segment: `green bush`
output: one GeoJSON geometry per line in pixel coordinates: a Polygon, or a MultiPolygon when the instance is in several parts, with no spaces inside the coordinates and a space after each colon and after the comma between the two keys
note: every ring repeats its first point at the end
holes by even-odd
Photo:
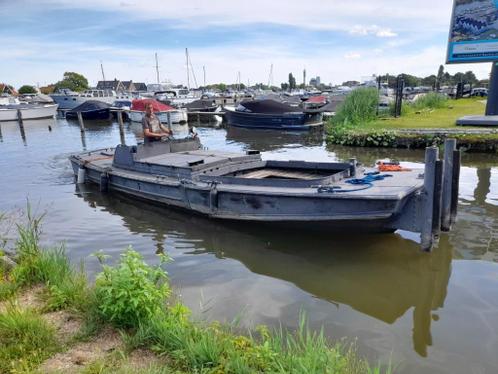
{"type": "Polygon", "coordinates": [[[420,110],[428,108],[429,109],[437,109],[447,107],[448,98],[442,94],[431,92],[421,96],[412,104],[413,108],[420,110]]]}
{"type": "Polygon", "coordinates": [[[54,329],[49,326],[40,316],[29,310],[20,310],[14,305],[8,307],[6,311],[0,315],[0,373],[17,372],[28,372],[42,362],[52,354],[58,350],[54,329]]]}
{"type": "Polygon", "coordinates": [[[362,131],[343,127],[330,131],[328,136],[327,141],[333,144],[338,144],[348,146],[377,147],[395,147],[397,143],[395,131],[381,129],[379,130],[362,131]]]}
{"type": "Polygon", "coordinates": [[[121,256],[121,260],[117,267],[112,267],[104,264],[102,255],[97,255],[103,267],[103,271],[97,277],[95,291],[101,313],[104,319],[119,327],[136,327],[140,322],[150,318],[161,311],[170,292],[167,275],[161,266],[168,258],[162,254],[160,264],[153,268],[144,262],[141,255],[130,247],[121,256]]]}
{"type": "Polygon", "coordinates": [[[335,115],[332,120],[332,124],[337,126],[346,125],[351,125],[355,126],[364,124],[374,120],[377,118],[377,110],[379,103],[379,95],[377,89],[373,88],[359,88],[350,93],[345,99],[343,103],[339,106],[335,115]]]}

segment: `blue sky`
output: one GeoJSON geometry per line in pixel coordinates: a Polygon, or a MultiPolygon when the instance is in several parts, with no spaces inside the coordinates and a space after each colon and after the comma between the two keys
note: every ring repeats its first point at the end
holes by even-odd
{"type": "MultiPolygon", "coordinates": [[[[59,80],[65,71],[77,71],[87,76],[93,85],[101,78],[100,65],[102,60],[106,77],[151,82],[155,81],[154,53],[158,53],[161,79],[186,84],[185,48],[188,46],[198,84],[203,82],[202,66],[206,68],[207,83],[234,82],[239,71],[243,82],[268,82],[270,64],[274,66],[274,83],[284,82],[291,71],[301,83],[303,69],[307,69],[307,79],[319,74],[324,82],[339,83],[352,79],[359,80],[372,74],[405,72],[420,75],[435,73],[440,63],[444,63],[452,0],[419,0],[415,2],[392,0],[298,0],[207,1],[193,0],[0,0],[1,31],[0,70],[3,74],[0,79],[17,87],[23,84],[47,84],[59,80]]],[[[450,72],[473,69],[479,77],[486,77],[490,69],[489,63],[447,67],[450,72]]]]}

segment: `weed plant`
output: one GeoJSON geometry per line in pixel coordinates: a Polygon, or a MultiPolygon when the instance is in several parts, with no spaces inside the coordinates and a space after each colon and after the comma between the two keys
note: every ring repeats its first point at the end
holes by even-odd
{"type": "Polygon", "coordinates": [[[412,105],[413,108],[417,110],[428,109],[437,109],[444,108],[448,106],[448,98],[440,93],[431,92],[419,97],[412,105]]]}
{"type": "Polygon", "coordinates": [[[333,125],[338,126],[358,126],[372,121],[377,118],[377,110],[379,103],[379,95],[377,89],[373,88],[358,88],[348,95],[345,99],[343,103],[339,106],[335,116],[332,118],[333,125]]]}
{"type": "Polygon", "coordinates": [[[47,358],[59,348],[55,338],[55,332],[39,315],[32,311],[28,310],[21,310],[15,305],[11,305],[7,307],[6,311],[0,314],[0,373],[15,372],[25,372],[35,367],[47,358]]]}

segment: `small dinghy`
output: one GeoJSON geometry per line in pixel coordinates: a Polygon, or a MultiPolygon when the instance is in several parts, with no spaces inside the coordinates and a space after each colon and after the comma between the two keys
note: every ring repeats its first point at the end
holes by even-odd
{"type": "Polygon", "coordinates": [[[102,191],[119,192],[223,220],[263,223],[294,229],[388,232],[402,229],[421,233],[423,249],[430,249],[440,228],[448,229],[455,217],[458,188],[459,154],[453,141],[446,146],[445,158],[446,170],[438,159],[438,148],[427,148],[425,169],[388,173],[381,173],[375,169],[364,169],[353,159],[347,162],[264,161],[258,151],[249,151],[245,154],[203,149],[198,138],[185,139],[172,139],[133,146],[119,145],[115,148],[77,154],[69,157],[78,183],[92,182],[99,184],[102,191]]]}
{"type": "Polygon", "coordinates": [[[78,112],[81,112],[83,120],[107,120],[111,118],[110,109],[110,105],[101,101],[93,100],[89,100],[71,110],[66,112],[66,119],[78,119],[78,112]]]}

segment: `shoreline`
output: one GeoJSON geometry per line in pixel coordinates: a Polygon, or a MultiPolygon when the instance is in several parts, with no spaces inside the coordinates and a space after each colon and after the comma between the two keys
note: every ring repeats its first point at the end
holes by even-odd
{"type": "Polygon", "coordinates": [[[382,128],[332,128],[329,125],[326,130],[326,140],[327,144],[338,144],[346,146],[367,147],[390,148],[421,149],[434,145],[438,146],[444,143],[445,139],[451,138],[456,139],[458,143],[458,147],[463,149],[467,152],[488,153],[498,153],[498,129],[467,128],[463,129],[447,128],[388,129],[382,128]]]}
{"type": "Polygon", "coordinates": [[[147,265],[139,254],[130,247],[122,252],[118,264],[106,265],[106,256],[101,251],[94,254],[103,266],[94,283],[87,280],[84,269],[71,265],[63,247],[42,248],[39,244],[41,229],[41,218],[33,217],[28,204],[27,224],[17,226],[15,250],[0,248],[0,340],[4,343],[0,348],[0,372],[87,373],[189,373],[193,372],[216,373],[262,373],[266,372],[321,373],[391,373],[391,364],[372,366],[357,354],[354,343],[329,341],[321,332],[309,331],[305,314],[301,315],[297,332],[260,326],[254,331],[241,332],[236,323],[228,325],[217,322],[207,323],[193,320],[187,307],[172,293],[167,274],[161,266],[170,260],[166,255],[159,255],[161,264],[154,266],[147,265]]]}

